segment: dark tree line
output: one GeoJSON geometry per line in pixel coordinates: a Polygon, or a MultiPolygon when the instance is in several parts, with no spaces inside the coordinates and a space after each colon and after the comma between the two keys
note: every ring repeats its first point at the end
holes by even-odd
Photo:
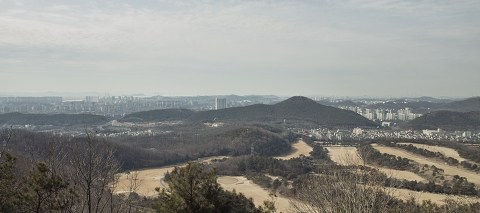
{"type": "Polygon", "coordinates": [[[327,149],[320,145],[316,144],[312,145],[313,149],[310,153],[310,154],[313,158],[329,162],[332,162],[328,153],[329,153],[328,149],[327,149]]]}
{"type": "Polygon", "coordinates": [[[363,159],[364,160],[368,163],[390,168],[394,169],[405,170],[412,168],[413,164],[411,160],[409,159],[385,153],[381,153],[375,149],[369,144],[365,145],[362,145],[358,147],[358,151],[363,159]]]}
{"type": "Polygon", "coordinates": [[[400,148],[415,154],[421,155],[425,157],[431,158],[435,158],[442,161],[446,162],[448,165],[457,166],[461,166],[465,168],[466,169],[473,171],[477,171],[480,169],[478,165],[474,163],[472,163],[465,161],[460,162],[456,159],[451,157],[448,157],[443,154],[439,152],[435,152],[425,149],[416,147],[411,144],[406,145],[392,142],[383,142],[379,144],[392,147],[400,148]]]}
{"type": "Polygon", "coordinates": [[[228,159],[222,162],[219,162],[213,165],[217,168],[220,175],[246,175],[254,173],[264,174],[268,174],[274,176],[279,176],[288,179],[293,179],[301,175],[306,174],[313,171],[314,167],[312,159],[304,157],[289,159],[291,160],[283,160],[275,159],[271,157],[263,156],[242,156],[228,159]]]}
{"type": "Polygon", "coordinates": [[[476,196],[480,194],[476,189],[474,183],[469,183],[466,179],[462,177],[454,176],[453,180],[449,181],[445,180],[444,184],[437,184],[433,181],[425,182],[427,183],[422,182],[405,180],[401,180],[390,178],[385,179],[385,186],[388,186],[398,188],[407,189],[415,191],[419,191],[444,194],[476,196]]]}

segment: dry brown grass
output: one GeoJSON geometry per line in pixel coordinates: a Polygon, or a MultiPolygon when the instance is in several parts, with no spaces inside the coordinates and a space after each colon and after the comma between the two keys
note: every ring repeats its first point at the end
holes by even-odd
{"type": "MultiPolygon", "coordinates": [[[[243,193],[247,198],[252,197],[256,206],[262,205],[264,200],[271,200],[270,193],[266,190],[259,186],[253,183],[253,182],[242,176],[219,176],[217,182],[225,189],[230,191],[234,190],[238,193],[243,193]]],[[[275,205],[277,209],[277,212],[290,212],[290,204],[288,199],[281,196],[277,196],[279,197],[275,197],[275,205]]]]}
{"type": "MultiPolygon", "coordinates": [[[[136,176],[138,186],[135,192],[142,196],[153,197],[159,194],[155,190],[156,187],[162,188],[169,187],[163,180],[165,174],[169,171],[171,172],[174,168],[174,166],[169,166],[165,167],[150,169],[142,170],[130,172],[132,174],[137,173],[137,178],[136,176]]],[[[130,188],[132,175],[128,175],[127,173],[121,173],[119,179],[118,185],[114,193],[130,193],[130,188]]],[[[183,164],[177,166],[185,166],[183,164]]]]}
{"type": "Polygon", "coordinates": [[[440,194],[425,192],[420,192],[411,190],[403,189],[392,188],[388,188],[388,189],[391,193],[391,195],[398,198],[406,201],[413,197],[418,203],[422,203],[422,201],[430,200],[435,203],[440,204],[444,204],[446,199],[451,199],[460,202],[465,203],[469,203],[480,202],[480,199],[478,198],[464,196],[452,195],[440,194]]]}
{"type": "MultiPolygon", "coordinates": [[[[463,196],[457,196],[424,192],[420,192],[406,189],[400,189],[389,187],[384,188],[388,193],[390,195],[403,200],[407,200],[413,197],[418,203],[422,203],[422,201],[426,200],[430,200],[435,203],[444,204],[444,199],[452,199],[457,201],[470,202],[480,202],[480,199],[476,198],[469,197],[463,196]]],[[[342,165],[362,165],[362,161],[359,157],[353,160],[344,160],[351,156],[355,156],[356,148],[354,147],[328,147],[331,157],[333,161],[342,165]],[[356,161],[356,164],[351,163],[356,161]]],[[[421,181],[425,181],[427,180],[412,172],[378,167],[374,167],[388,176],[393,178],[410,180],[421,181]]],[[[374,166],[368,165],[372,167],[374,166]]]]}
{"type": "Polygon", "coordinates": [[[438,168],[443,169],[445,174],[452,176],[457,175],[468,178],[468,181],[480,186],[480,175],[474,172],[463,169],[458,167],[450,166],[445,163],[437,161],[433,159],[428,158],[405,151],[401,149],[391,147],[381,146],[377,144],[372,144],[373,147],[382,153],[386,153],[410,159],[422,165],[426,164],[433,165],[438,168]]]}
{"type": "Polygon", "coordinates": [[[418,148],[425,149],[434,152],[438,152],[446,156],[447,157],[451,157],[458,160],[459,162],[464,161],[469,161],[466,159],[461,157],[457,151],[451,148],[444,147],[438,146],[427,145],[423,144],[409,143],[400,143],[398,144],[408,145],[410,144],[418,148]]]}
{"type": "Polygon", "coordinates": [[[355,147],[348,147],[335,146],[331,147],[327,147],[331,159],[338,164],[343,165],[363,165],[363,161],[359,155],[358,156],[357,148],[355,147]]]}
{"type": "MultiPolygon", "coordinates": [[[[155,187],[164,188],[169,186],[162,180],[167,171],[171,171],[176,167],[172,166],[143,170],[132,172],[128,175],[127,173],[121,173],[118,185],[114,193],[130,193],[130,182],[132,175],[136,172],[137,178],[138,186],[135,192],[142,196],[153,197],[159,194],[155,191],[155,187]]],[[[270,193],[266,190],[242,176],[220,176],[217,181],[223,188],[230,191],[235,189],[235,191],[243,194],[247,197],[253,198],[254,202],[257,206],[262,205],[264,200],[271,200],[270,193]]],[[[289,212],[289,200],[283,197],[275,197],[274,199],[278,212],[289,212]]],[[[179,166],[183,166],[186,164],[176,165],[179,166]]]]}
{"type": "Polygon", "coordinates": [[[403,179],[411,181],[426,182],[426,179],[412,172],[408,171],[399,170],[386,168],[378,167],[374,167],[385,174],[389,177],[399,179],[403,179]]]}
{"type": "Polygon", "coordinates": [[[300,157],[301,155],[308,156],[310,155],[310,152],[314,149],[302,140],[300,140],[298,141],[292,145],[292,147],[294,150],[293,152],[285,156],[277,157],[275,158],[277,159],[284,160],[288,160],[296,157],[300,157]]]}
{"type": "MultiPolygon", "coordinates": [[[[179,167],[185,166],[187,164],[176,164],[178,165],[167,166],[158,168],[144,169],[145,170],[132,171],[129,173],[120,173],[117,186],[115,189],[114,193],[129,193],[132,181],[132,178],[134,175],[138,185],[134,191],[139,194],[143,196],[152,197],[158,194],[155,190],[155,187],[164,188],[169,186],[162,180],[167,172],[171,172],[176,166],[179,167]]],[[[219,156],[215,157],[211,157],[198,160],[203,163],[211,163],[212,160],[227,158],[227,156],[219,156]]]]}
{"type": "MultiPolygon", "coordinates": [[[[343,165],[363,165],[363,161],[357,151],[357,147],[327,147],[330,156],[332,160],[338,164],[343,165]]],[[[400,179],[419,181],[426,181],[425,179],[414,173],[409,171],[405,171],[385,168],[370,165],[366,165],[372,167],[373,167],[384,173],[388,176],[393,178],[400,179]]]]}

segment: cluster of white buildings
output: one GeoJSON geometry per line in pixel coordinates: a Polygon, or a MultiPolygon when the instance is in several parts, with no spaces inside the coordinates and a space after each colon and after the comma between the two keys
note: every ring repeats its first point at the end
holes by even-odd
{"type": "Polygon", "coordinates": [[[296,130],[296,132],[314,137],[318,140],[329,141],[355,140],[378,139],[417,139],[436,140],[465,142],[464,141],[476,142],[480,141],[480,132],[468,131],[447,131],[439,129],[433,130],[422,130],[418,131],[410,130],[393,130],[371,129],[356,128],[349,130],[318,128],[320,129],[300,130],[296,130]]]}
{"type": "Polygon", "coordinates": [[[412,112],[412,109],[408,108],[401,109],[397,110],[389,109],[373,109],[357,107],[341,107],[339,108],[350,110],[355,112],[365,117],[370,120],[377,121],[407,121],[412,120],[421,116],[423,115],[421,114],[412,112]]]}
{"type": "Polygon", "coordinates": [[[88,96],[65,100],[61,97],[0,97],[0,113],[9,113],[13,112],[28,113],[36,113],[45,114],[58,113],[77,114],[79,113],[94,114],[109,116],[122,116],[125,114],[142,111],[173,108],[182,108],[198,110],[203,110],[222,109],[234,106],[243,106],[253,104],[247,100],[242,101],[234,100],[227,103],[227,98],[215,98],[215,102],[212,103],[213,97],[162,97],[158,96],[154,97],[134,96],[88,96]]]}

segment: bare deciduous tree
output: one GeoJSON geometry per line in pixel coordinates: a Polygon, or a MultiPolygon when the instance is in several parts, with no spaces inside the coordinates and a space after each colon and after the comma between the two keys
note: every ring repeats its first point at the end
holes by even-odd
{"type": "Polygon", "coordinates": [[[13,130],[11,128],[3,130],[2,137],[2,141],[0,153],[0,159],[1,161],[6,152],[8,144],[10,141],[13,135],[13,130]]]}
{"type": "Polygon", "coordinates": [[[112,205],[113,193],[111,187],[113,182],[116,181],[115,174],[118,173],[120,167],[114,156],[114,150],[98,140],[95,140],[88,131],[85,143],[74,145],[83,147],[73,149],[70,163],[72,175],[77,184],[80,191],[80,196],[81,202],[79,212],[100,212],[113,211],[112,205]],[[110,208],[106,207],[110,204],[110,208]]]}
{"type": "Polygon", "coordinates": [[[291,200],[291,205],[293,210],[298,213],[309,212],[315,213],[336,212],[388,212],[388,203],[393,200],[388,190],[380,185],[378,181],[373,177],[361,173],[351,173],[348,175],[342,172],[331,175],[311,175],[297,185],[296,198],[291,200]]]}

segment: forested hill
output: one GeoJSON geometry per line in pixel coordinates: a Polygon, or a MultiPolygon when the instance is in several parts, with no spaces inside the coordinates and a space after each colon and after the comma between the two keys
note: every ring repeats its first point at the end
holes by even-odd
{"type": "Polygon", "coordinates": [[[120,120],[123,121],[136,122],[147,121],[153,121],[158,122],[162,121],[183,120],[188,118],[194,114],[195,112],[191,110],[187,109],[162,109],[158,110],[146,111],[134,113],[125,116],[120,120]]]}
{"type": "Polygon", "coordinates": [[[231,121],[254,122],[282,122],[285,120],[288,122],[296,122],[300,123],[305,122],[320,125],[355,126],[376,126],[375,123],[361,116],[354,112],[323,105],[305,97],[297,96],[273,105],[258,104],[242,107],[237,107],[215,110],[193,112],[184,110],[180,111],[170,110],[162,110],[143,112],[125,116],[125,119],[140,118],[144,121],[150,121],[173,120],[185,120],[193,122],[203,122],[220,121],[227,122],[231,121]]]}
{"type": "Polygon", "coordinates": [[[480,112],[464,112],[442,111],[438,111],[430,113],[424,115],[409,122],[404,125],[405,128],[422,129],[436,129],[438,128],[448,130],[463,130],[467,129],[476,130],[480,129],[480,112]]]}
{"type": "Polygon", "coordinates": [[[451,102],[446,104],[441,107],[441,109],[445,109],[447,110],[464,112],[475,111],[480,111],[480,97],[473,97],[464,100],[451,102]]]}
{"type": "MultiPolygon", "coordinates": [[[[290,145],[298,136],[287,131],[273,127],[253,125],[227,126],[215,128],[189,125],[185,126],[177,126],[178,131],[152,136],[130,136],[106,138],[93,138],[95,143],[106,148],[112,148],[116,159],[124,169],[155,167],[185,162],[204,157],[229,155],[230,156],[246,155],[251,153],[251,146],[254,146],[255,154],[263,156],[275,156],[287,154],[292,150],[290,145]]],[[[38,151],[37,158],[47,160],[50,148],[57,148],[67,152],[74,150],[81,153],[86,151],[85,143],[88,139],[80,137],[61,136],[15,129],[7,148],[15,154],[19,160],[27,160],[31,150],[38,151]],[[56,143],[56,147],[53,147],[52,143],[56,143]]],[[[71,156],[68,152],[65,160],[69,161],[71,156]]]]}
{"type": "Polygon", "coordinates": [[[281,102],[274,105],[266,105],[260,104],[243,107],[229,108],[225,109],[199,112],[189,118],[194,121],[204,121],[216,119],[222,121],[222,120],[259,121],[281,121],[285,120],[290,121],[300,121],[311,122],[320,125],[336,125],[359,126],[374,126],[375,123],[361,116],[354,112],[340,109],[333,107],[322,105],[312,100],[305,97],[296,96],[281,102]]]}
{"type": "Polygon", "coordinates": [[[34,125],[54,125],[58,126],[65,125],[92,125],[105,123],[109,121],[109,118],[102,116],[98,115],[84,114],[33,114],[11,113],[4,114],[0,114],[0,125],[6,124],[9,125],[25,125],[29,124],[34,125]]]}

